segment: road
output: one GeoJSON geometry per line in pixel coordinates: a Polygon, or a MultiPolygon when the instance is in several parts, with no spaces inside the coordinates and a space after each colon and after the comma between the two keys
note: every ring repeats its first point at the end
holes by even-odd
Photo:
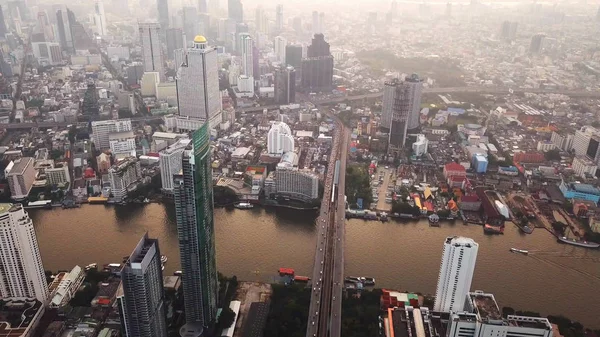
{"type": "MultiPolygon", "coordinates": [[[[9,129],[29,129],[34,127],[41,128],[66,127],[69,125],[76,123],[58,122],[38,122],[34,123],[14,123],[1,125],[0,128],[9,129]]],[[[163,116],[139,116],[130,118],[133,123],[142,122],[161,120],[163,116]]]]}
{"type": "Polygon", "coordinates": [[[383,168],[378,168],[376,175],[376,180],[380,172],[384,174],[383,182],[379,185],[378,190],[378,195],[377,210],[387,211],[391,211],[391,203],[386,203],[385,199],[387,198],[388,188],[391,176],[392,170],[383,168]]]}

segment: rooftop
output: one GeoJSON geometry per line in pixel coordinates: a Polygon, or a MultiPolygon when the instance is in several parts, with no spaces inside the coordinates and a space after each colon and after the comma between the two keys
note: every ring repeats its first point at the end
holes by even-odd
{"type": "Polygon", "coordinates": [[[22,174],[28,166],[32,164],[34,160],[30,157],[24,157],[14,161],[14,165],[9,173],[9,175],[14,174],[22,174]]]}
{"type": "Polygon", "coordinates": [[[30,326],[30,325],[40,310],[43,310],[42,303],[34,298],[3,298],[0,307],[0,336],[21,336],[30,326]]]}
{"type": "Polygon", "coordinates": [[[0,203],[0,214],[2,214],[9,211],[10,209],[13,205],[10,203],[0,203]]]}
{"type": "Polygon", "coordinates": [[[600,189],[599,189],[592,185],[586,184],[577,183],[573,183],[571,184],[570,185],[570,189],[574,190],[577,192],[591,194],[596,195],[600,195],[600,189]]]}
{"type": "Polygon", "coordinates": [[[498,320],[502,319],[502,316],[495,299],[493,295],[481,293],[477,292],[478,293],[468,293],[473,305],[476,312],[482,320],[498,320]]]}
{"type": "Polygon", "coordinates": [[[134,131],[124,131],[122,132],[118,132],[110,133],[109,136],[109,140],[117,140],[127,138],[134,138],[135,136],[133,132],[134,131]]]}

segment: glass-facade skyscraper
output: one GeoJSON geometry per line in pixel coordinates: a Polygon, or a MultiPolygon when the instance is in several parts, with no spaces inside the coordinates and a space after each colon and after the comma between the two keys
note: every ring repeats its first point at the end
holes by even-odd
{"type": "Polygon", "coordinates": [[[212,171],[210,157],[209,124],[205,122],[202,127],[194,132],[192,138],[192,143],[184,152],[182,162],[182,172],[174,176],[174,192],[177,224],[181,262],[186,326],[198,326],[209,327],[216,319],[218,291],[214,233],[212,171]]]}

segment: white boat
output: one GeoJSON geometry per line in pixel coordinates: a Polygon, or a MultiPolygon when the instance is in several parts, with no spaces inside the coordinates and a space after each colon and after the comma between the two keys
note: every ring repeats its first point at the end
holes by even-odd
{"type": "Polygon", "coordinates": [[[92,269],[97,269],[97,263],[93,263],[88,265],[83,269],[86,271],[88,271],[92,269]]]}
{"type": "Polygon", "coordinates": [[[527,250],[518,249],[516,248],[510,248],[511,253],[512,252],[519,253],[526,255],[529,253],[527,250]]]}
{"type": "Polygon", "coordinates": [[[163,264],[167,262],[168,259],[166,255],[161,255],[161,263],[163,263],[163,264]]]}
{"type": "Polygon", "coordinates": [[[161,266],[161,270],[163,270],[163,272],[165,268],[164,264],[162,265],[161,266]]]}
{"type": "Polygon", "coordinates": [[[234,207],[240,209],[252,209],[254,206],[252,204],[245,202],[242,202],[235,204],[234,207]]]}
{"type": "Polygon", "coordinates": [[[511,216],[509,216],[509,211],[506,205],[504,205],[501,201],[497,200],[495,200],[495,204],[498,211],[502,216],[507,219],[511,216]]]}

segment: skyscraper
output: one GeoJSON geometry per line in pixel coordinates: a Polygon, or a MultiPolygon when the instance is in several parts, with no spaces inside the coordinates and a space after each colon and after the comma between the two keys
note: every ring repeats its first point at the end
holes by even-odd
{"type": "Polygon", "coordinates": [[[174,191],[177,225],[180,251],[186,325],[193,326],[209,326],[216,318],[218,292],[213,213],[214,209],[213,200],[213,189],[208,122],[192,134],[192,146],[185,150],[183,156],[182,173],[174,176],[174,191]]]}
{"type": "Polygon", "coordinates": [[[300,69],[302,64],[302,46],[300,45],[286,45],[285,50],[285,61],[287,64],[292,66],[297,69],[300,69]]]}
{"type": "Polygon", "coordinates": [[[447,312],[451,311],[456,312],[463,311],[467,295],[470,290],[473,274],[475,267],[478,249],[478,244],[473,240],[469,238],[454,236],[456,237],[447,237],[444,244],[442,260],[439,274],[434,307],[435,311],[447,312]]]}
{"type": "Polygon", "coordinates": [[[263,7],[259,5],[259,6],[256,7],[255,12],[255,26],[257,31],[263,34],[267,34],[268,32],[268,19],[266,15],[263,7]]]}
{"type": "Polygon", "coordinates": [[[190,39],[198,34],[206,34],[200,30],[200,22],[198,14],[196,7],[190,6],[186,6],[182,8],[182,23],[184,32],[186,36],[190,39]]]}
{"type": "Polygon", "coordinates": [[[515,39],[517,34],[518,22],[514,21],[503,21],[500,31],[500,36],[503,40],[507,41],[511,41],[515,39]]]}
{"type": "MultiPolygon", "coordinates": [[[[175,50],[184,48],[184,34],[182,28],[168,28],[166,31],[166,37],[167,57],[171,60],[173,60],[175,56],[175,50]]],[[[180,66],[179,63],[176,67],[180,66]]]]}
{"type": "Polygon", "coordinates": [[[275,27],[276,32],[280,34],[283,29],[283,6],[282,4],[278,4],[276,7],[275,27]]]}
{"type": "Polygon", "coordinates": [[[188,117],[213,123],[220,123],[219,119],[221,107],[221,100],[218,79],[217,53],[215,47],[208,47],[206,39],[202,36],[198,35],[194,39],[192,47],[188,49],[183,61],[177,73],[176,82],[178,107],[180,116],[188,117]]]}
{"type": "Polygon", "coordinates": [[[294,103],[295,99],[295,69],[291,66],[285,66],[283,65],[278,68],[276,68],[274,76],[275,94],[274,92],[275,99],[276,104],[285,104],[294,103]]]}
{"type": "Polygon", "coordinates": [[[320,20],[319,14],[317,11],[313,11],[312,14],[312,29],[313,35],[317,34],[322,33],[321,25],[320,20]]]}
{"type": "Polygon", "coordinates": [[[530,47],[530,53],[535,54],[537,54],[541,52],[543,47],[543,43],[545,38],[545,34],[537,34],[532,37],[530,47]]]}
{"type": "Polygon", "coordinates": [[[7,32],[7,29],[3,11],[2,6],[0,6],[0,37],[4,38],[7,32]]]}
{"type": "Polygon", "coordinates": [[[96,33],[101,36],[105,36],[108,32],[107,28],[106,17],[104,9],[104,5],[102,0],[95,0],[94,7],[94,21],[96,28],[96,33]]]}
{"type": "Polygon", "coordinates": [[[242,70],[242,75],[245,75],[249,77],[254,77],[253,61],[254,57],[253,53],[254,41],[248,33],[244,33],[239,35],[240,41],[241,50],[242,70]]]}
{"type": "Polygon", "coordinates": [[[275,54],[277,57],[277,61],[283,64],[287,63],[286,62],[285,55],[286,57],[286,49],[287,41],[284,37],[280,36],[276,36],[278,37],[275,37],[274,46],[274,50],[275,54]]]}
{"type": "Polygon", "coordinates": [[[139,34],[141,39],[144,68],[145,72],[158,72],[162,82],[165,79],[164,64],[160,40],[160,24],[156,23],[139,23],[139,34]]]}
{"type": "Polygon", "coordinates": [[[228,0],[228,17],[232,19],[237,23],[242,23],[243,21],[243,5],[240,0],[228,0]]]}
{"type": "Polygon", "coordinates": [[[168,0],[157,0],[158,20],[159,24],[163,31],[166,31],[169,26],[169,7],[168,0]]]}
{"type": "Polygon", "coordinates": [[[124,300],[120,302],[120,310],[126,337],[167,337],[166,310],[164,302],[164,293],[161,257],[157,239],[149,239],[147,232],[139,242],[125,263],[121,273],[124,296],[124,300]]]}
{"type": "Polygon", "coordinates": [[[389,152],[394,152],[404,147],[406,142],[407,131],[418,127],[419,123],[419,115],[421,98],[422,84],[417,75],[413,74],[412,76],[406,77],[404,81],[396,79],[385,83],[382,112],[382,126],[390,129],[389,138],[389,152]]]}
{"type": "Polygon", "coordinates": [[[274,155],[281,155],[285,153],[294,151],[295,143],[292,132],[290,128],[286,123],[277,121],[272,124],[267,136],[267,153],[274,155]]]}
{"type": "Polygon", "coordinates": [[[198,0],[198,9],[200,13],[208,13],[208,9],[207,0],[198,0]]]}
{"type": "Polygon", "coordinates": [[[331,56],[329,43],[324,40],[323,34],[315,34],[311,44],[308,48],[307,54],[307,58],[302,60],[302,71],[301,82],[303,88],[313,91],[328,90],[332,87],[333,81],[333,65],[334,67],[333,57],[331,56]]]}
{"type": "Polygon", "coordinates": [[[20,204],[0,204],[0,225],[2,229],[0,233],[1,244],[0,249],[0,298],[15,297],[24,297],[35,298],[45,304],[48,299],[48,288],[33,224],[31,219],[20,204]]]}

